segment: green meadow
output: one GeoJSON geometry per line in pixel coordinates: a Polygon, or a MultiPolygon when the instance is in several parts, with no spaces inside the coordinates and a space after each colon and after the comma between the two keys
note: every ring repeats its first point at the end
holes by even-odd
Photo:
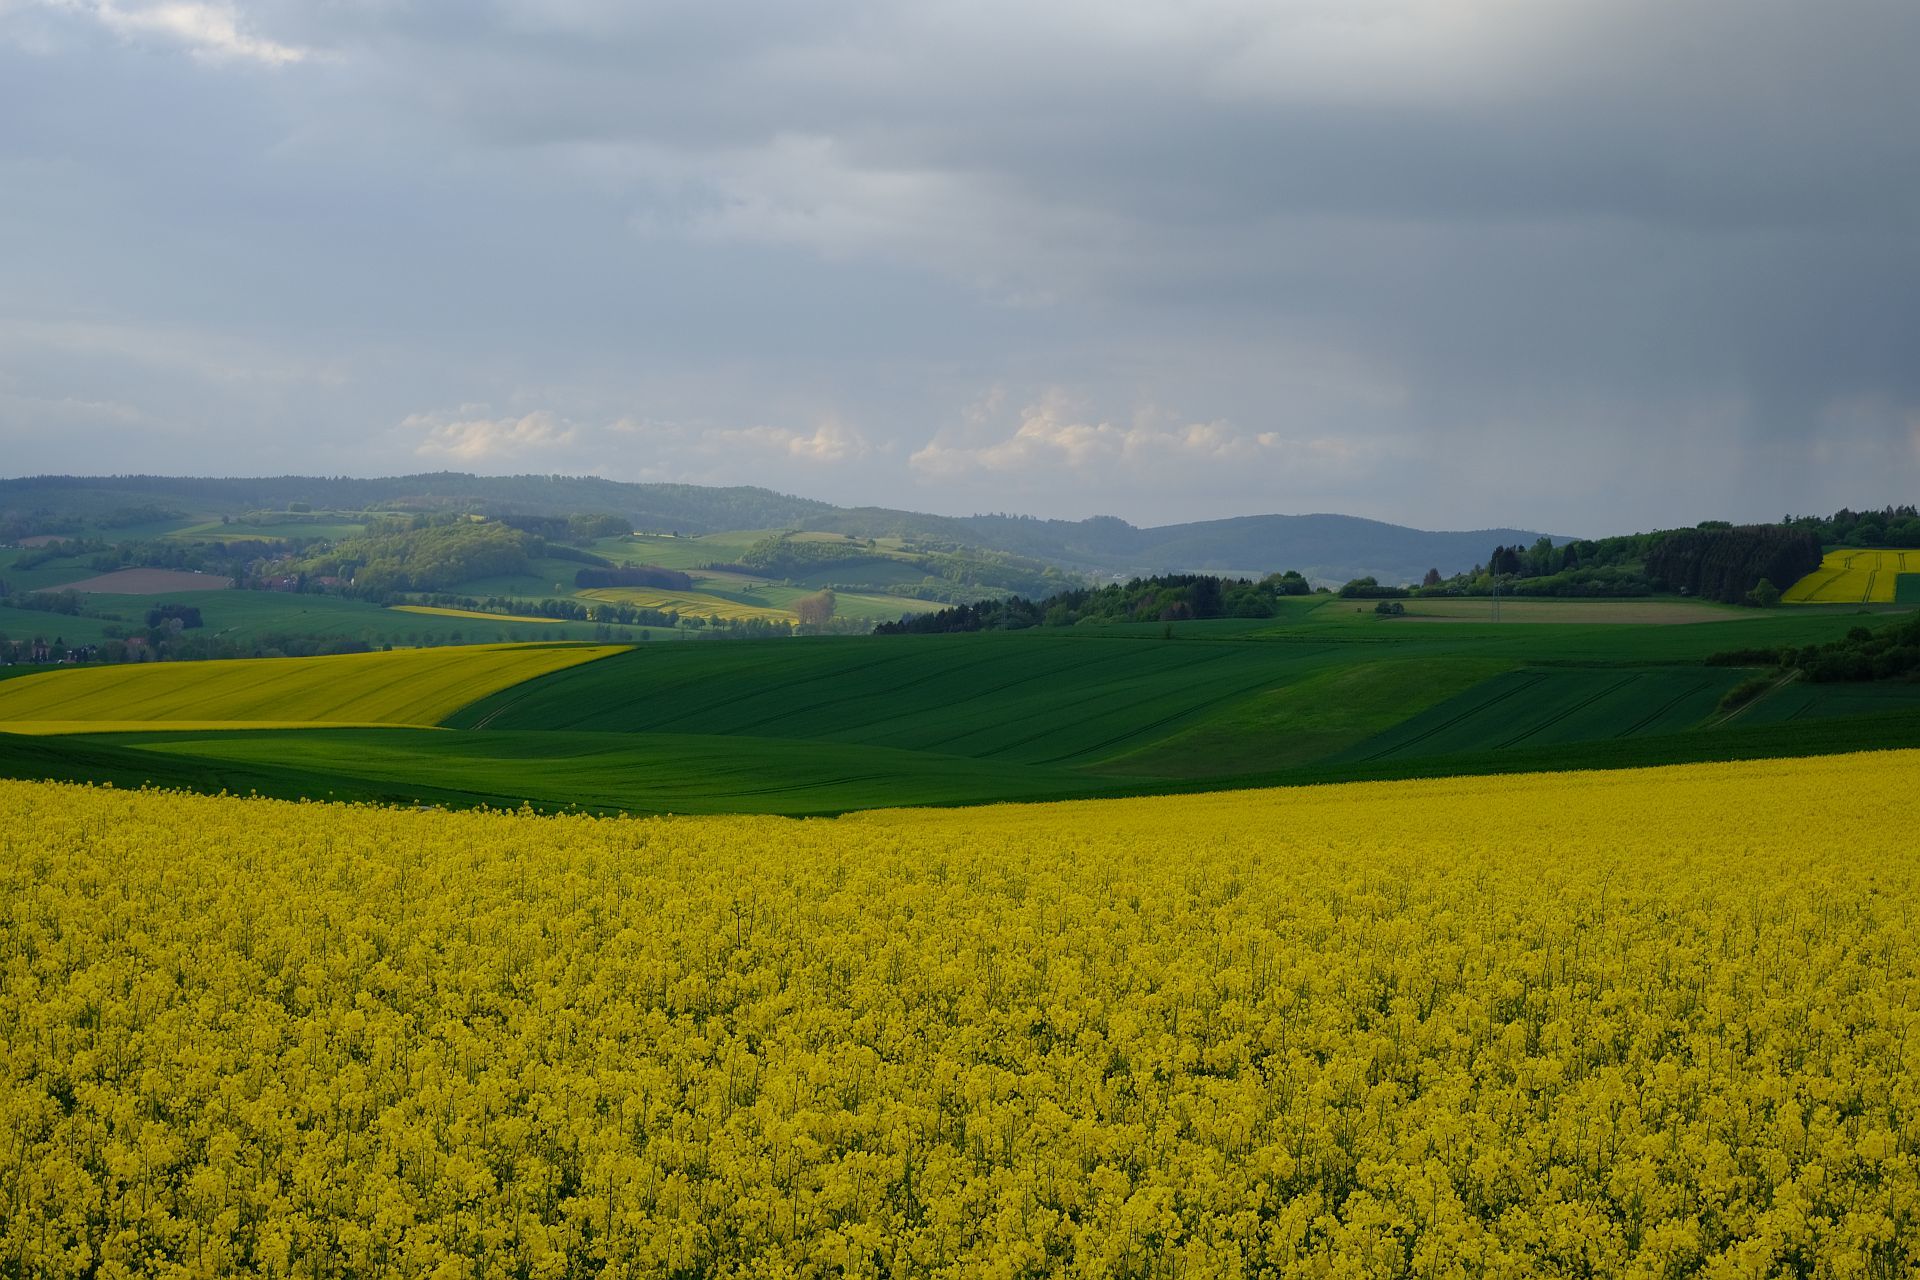
{"type": "MultiPolygon", "coordinates": [[[[1703,664],[1716,651],[1828,642],[1864,621],[1857,609],[1722,610],[1710,621],[1646,622],[1646,601],[1630,621],[1547,622],[1391,617],[1323,596],[1284,601],[1278,618],[1055,628],[961,634],[798,638],[631,645],[598,660],[506,685],[449,713],[438,728],[172,730],[116,722],[113,733],[0,739],[0,773],[325,798],[665,813],[748,812],[823,814],[878,806],[974,803],[1366,778],[1603,767],[1920,744],[1920,684],[1781,684],[1729,716],[1720,700],[1755,671],[1703,664]]],[[[209,591],[209,626],[272,628],[303,608],[302,627],[368,627],[370,610],[396,638],[438,627],[476,639],[563,639],[555,630],[396,613],[329,598],[209,591]]],[[[435,661],[470,661],[451,647],[435,661]]]]}

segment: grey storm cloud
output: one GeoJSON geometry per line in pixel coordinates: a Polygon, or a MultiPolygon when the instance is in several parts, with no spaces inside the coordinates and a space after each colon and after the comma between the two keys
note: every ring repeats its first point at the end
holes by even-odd
{"type": "Polygon", "coordinates": [[[388,471],[433,465],[765,484],[840,501],[1163,520],[1240,511],[1336,509],[1442,527],[1524,522],[1574,532],[1911,499],[1920,471],[1920,255],[1919,6],[1863,0],[1812,6],[1764,0],[1206,0],[1184,4],[1010,3],[256,3],[0,0],[0,181],[19,196],[0,207],[0,432],[9,470],[388,471]]]}

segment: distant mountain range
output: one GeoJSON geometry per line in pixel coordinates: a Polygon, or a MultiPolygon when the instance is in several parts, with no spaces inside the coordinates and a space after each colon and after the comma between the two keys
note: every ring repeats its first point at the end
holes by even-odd
{"type": "Polygon", "coordinates": [[[1019,554],[1096,574],[1125,576],[1162,572],[1210,572],[1228,576],[1254,576],[1294,568],[1314,580],[1337,583],[1369,574],[1385,582],[1417,581],[1431,567],[1446,575],[1486,562],[1495,545],[1530,544],[1542,536],[1536,532],[1506,528],[1459,532],[1431,532],[1358,517],[1333,514],[1251,516],[1142,528],[1111,516],[1068,521],[997,515],[948,518],[860,507],[809,520],[807,527],[874,536],[872,530],[896,528],[1019,554]]]}
{"type": "Polygon", "coordinates": [[[0,516],[15,521],[40,515],[97,517],[153,505],[214,516],[307,503],[318,509],[469,509],[493,513],[560,514],[600,510],[625,516],[640,530],[699,534],[738,529],[776,528],[829,531],[864,537],[899,536],[1023,555],[1097,577],[1184,571],[1256,576],[1289,568],[1329,584],[1369,575],[1386,582],[1417,581],[1430,567],[1448,575],[1486,561],[1495,545],[1530,544],[1542,535],[1512,527],[1436,533],[1358,517],[1330,514],[1249,516],[1144,528],[1110,516],[1071,521],[1007,515],[947,517],[883,508],[844,508],[759,488],[625,483],[590,477],[532,476],[484,477],[452,472],[371,479],[337,477],[195,478],[145,476],[0,478],[0,516]]]}

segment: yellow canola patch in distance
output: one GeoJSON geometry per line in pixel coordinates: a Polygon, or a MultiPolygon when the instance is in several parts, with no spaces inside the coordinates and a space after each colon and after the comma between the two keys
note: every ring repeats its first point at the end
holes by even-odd
{"type": "Polygon", "coordinates": [[[0,732],[17,732],[16,724],[111,725],[113,730],[366,725],[433,726],[467,704],[511,685],[620,651],[621,646],[547,645],[466,646],[330,656],[165,663],[67,669],[0,682],[0,732]]]}
{"type": "Polygon", "coordinates": [[[388,607],[393,611],[444,617],[464,618],[506,623],[526,623],[548,625],[559,625],[564,623],[564,619],[525,615],[513,615],[474,610],[422,605],[396,605],[388,607]]]}
{"type": "Polygon", "coordinates": [[[1782,603],[1895,603],[1898,576],[1904,573],[1920,573],[1920,550],[1835,550],[1825,554],[1820,568],[1792,585],[1782,595],[1782,603]]]}
{"type": "Polygon", "coordinates": [[[599,588],[578,592],[578,598],[678,613],[683,616],[714,617],[736,621],[754,619],[792,622],[797,616],[790,611],[772,607],[747,605],[723,598],[700,593],[639,587],[635,588],[599,588]]]}
{"type": "MultiPolygon", "coordinates": [[[[0,733],[27,736],[133,733],[160,731],[214,731],[237,730],[383,728],[394,727],[389,723],[365,721],[357,722],[323,721],[202,721],[180,720],[155,721],[59,720],[23,720],[19,721],[0,721],[0,733]]],[[[406,726],[417,728],[438,726],[406,726]]]]}

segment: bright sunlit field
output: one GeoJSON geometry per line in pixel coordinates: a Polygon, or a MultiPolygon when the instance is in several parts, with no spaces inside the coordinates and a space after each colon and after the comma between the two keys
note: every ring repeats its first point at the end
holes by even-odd
{"type": "Polygon", "coordinates": [[[1784,603],[1895,603],[1898,578],[1903,573],[1920,573],[1920,551],[1841,550],[1825,552],[1821,567],[1787,589],[1781,597],[1784,603]]]}
{"type": "Polygon", "coordinates": [[[616,648],[579,645],[481,645],[452,649],[403,650],[334,656],[128,665],[57,670],[0,683],[0,731],[69,732],[92,721],[117,728],[180,726],[320,724],[434,724],[472,701],[513,684],[616,652],[616,648]]]}
{"type": "Polygon", "coordinates": [[[517,1275],[1902,1276],[1920,1267],[1920,861],[1909,831],[1917,752],[1816,759],[786,820],[773,818],[623,819],[400,811],[0,782],[0,972],[2,1257],[17,1274],[517,1275]]]}

